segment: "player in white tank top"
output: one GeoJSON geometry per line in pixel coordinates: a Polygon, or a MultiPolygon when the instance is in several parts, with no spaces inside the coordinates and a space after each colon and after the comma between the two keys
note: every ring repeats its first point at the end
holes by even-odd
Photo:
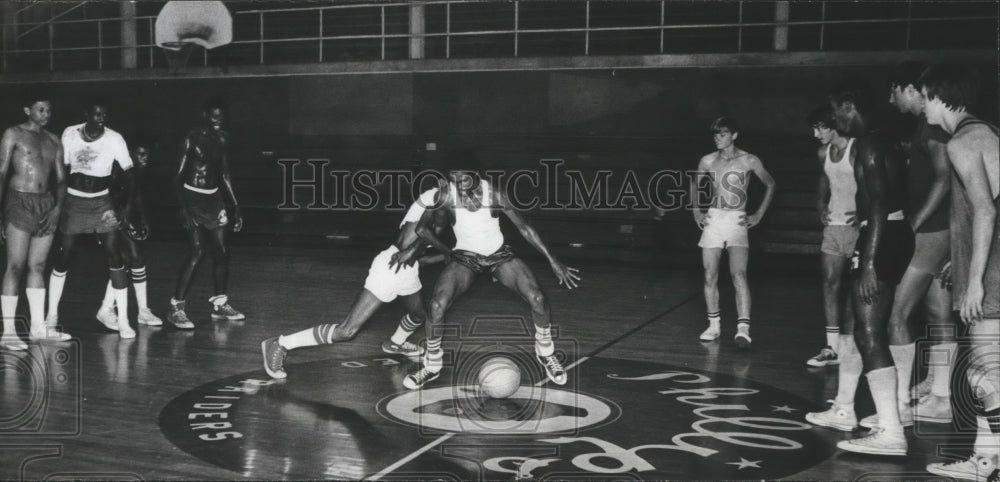
{"type": "Polygon", "coordinates": [[[855,224],[856,214],[855,196],[857,188],[854,176],[853,164],[850,160],[850,151],[854,142],[854,138],[846,138],[846,146],[840,146],[841,154],[839,161],[834,162],[831,158],[831,151],[834,141],[826,145],[826,153],[823,167],[825,175],[829,182],[830,197],[827,212],[828,220],[827,225],[839,226],[855,224]]]}
{"type": "MultiPolygon", "coordinates": [[[[440,251],[450,253],[450,259],[436,282],[430,305],[426,327],[427,345],[423,366],[405,377],[403,383],[408,389],[417,389],[438,377],[443,365],[443,352],[440,326],[444,320],[446,309],[471,286],[479,274],[489,272],[507,288],[517,291],[530,305],[535,329],[535,353],[550,380],[559,385],[566,384],[567,378],[565,370],[556,356],[550,329],[550,306],[531,269],[504,244],[499,225],[499,212],[505,214],[529,243],[547,258],[560,283],[571,289],[577,286],[577,270],[564,265],[552,255],[535,230],[515,211],[509,207],[509,203],[504,195],[495,191],[487,182],[467,172],[452,171],[448,190],[441,193],[435,203],[453,214],[456,249],[450,249],[437,238],[431,229],[434,210],[426,210],[417,227],[418,235],[440,251]]],[[[404,266],[413,262],[416,256],[416,246],[403,250],[393,263],[404,266]]]]}

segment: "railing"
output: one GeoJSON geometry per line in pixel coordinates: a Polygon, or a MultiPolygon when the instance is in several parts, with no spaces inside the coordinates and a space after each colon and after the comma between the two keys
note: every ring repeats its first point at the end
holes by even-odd
{"type": "MultiPolygon", "coordinates": [[[[422,58],[449,58],[478,55],[469,45],[485,46],[486,57],[544,56],[536,51],[525,54],[525,45],[543,44],[541,36],[561,36],[547,55],[604,55],[610,33],[626,37],[614,54],[696,53],[707,48],[713,52],[735,53],[773,50],[842,50],[844,45],[831,45],[831,29],[878,27],[893,51],[913,49],[913,29],[944,25],[964,35],[972,29],[984,30],[988,36],[976,48],[996,48],[997,17],[995,7],[991,14],[941,15],[914,16],[914,7],[927,9],[928,2],[885,3],[885,9],[894,10],[892,18],[829,18],[830,9],[864,8],[843,2],[759,2],[715,3],[658,1],[613,3],[601,1],[571,2],[512,2],[508,3],[431,1],[418,3],[402,2],[370,4],[314,5],[234,11],[234,42],[216,52],[201,52],[201,65],[215,64],[216,59],[227,64],[285,63],[289,47],[295,49],[296,62],[317,62],[422,58]],[[541,8],[573,9],[572,22],[580,25],[547,28],[525,27],[540,22],[524,11],[541,8]],[[606,25],[617,21],[611,17],[595,19],[595,8],[607,10],[632,8],[658,10],[658,18],[644,17],[627,25],[606,25]],[[732,17],[729,21],[695,21],[679,23],[672,12],[683,8],[692,11],[714,9],[732,17]],[[369,47],[366,52],[330,55],[330,48],[339,42],[363,43],[369,47]],[[467,18],[475,18],[479,9],[480,20],[501,27],[465,28],[454,18],[457,10],[467,18]],[[343,19],[345,11],[367,16],[364,24],[353,24],[343,19]],[[329,30],[361,28],[371,32],[330,35],[329,30]],[[682,37],[683,48],[667,48],[668,36],[682,37]],[[775,14],[775,5],[784,4],[785,16],[775,14]],[[289,22],[279,18],[295,14],[297,21],[289,22]],[[462,46],[468,52],[456,54],[455,46],[462,46]],[[403,32],[392,32],[402,25],[407,29],[403,32]]],[[[32,69],[17,68],[25,57],[36,56],[47,55],[47,71],[68,69],[57,61],[57,53],[97,52],[96,62],[85,69],[122,68],[119,61],[107,66],[104,52],[136,48],[143,52],[140,67],[156,67],[164,65],[154,41],[155,15],[130,17],[149,35],[133,46],[105,40],[108,25],[117,30],[125,17],[63,19],[77,7],[71,7],[48,21],[3,25],[2,72],[32,69]],[[57,46],[55,40],[60,31],[83,24],[96,25],[96,38],[74,37],[72,46],[57,46]],[[29,34],[47,27],[48,41],[25,42],[29,34]],[[12,36],[19,44],[15,47],[8,44],[12,36]],[[8,29],[17,29],[17,36],[8,35],[8,29]]],[[[870,48],[853,46],[849,50],[885,50],[877,36],[867,39],[870,48]]],[[[234,3],[231,8],[247,5],[234,3]]]]}

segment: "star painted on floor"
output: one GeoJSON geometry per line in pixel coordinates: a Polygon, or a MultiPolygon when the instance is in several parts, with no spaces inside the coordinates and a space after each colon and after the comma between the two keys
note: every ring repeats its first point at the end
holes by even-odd
{"type": "Polygon", "coordinates": [[[759,465],[762,461],[751,461],[741,457],[739,462],[731,462],[726,465],[734,465],[738,466],[738,470],[741,470],[746,467],[761,468],[759,465]]]}
{"type": "Polygon", "coordinates": [[[774,412],[782,412],[791,413],[797,410],[786,405],[781,405],[783,406],[772,406],[774,412]]]}

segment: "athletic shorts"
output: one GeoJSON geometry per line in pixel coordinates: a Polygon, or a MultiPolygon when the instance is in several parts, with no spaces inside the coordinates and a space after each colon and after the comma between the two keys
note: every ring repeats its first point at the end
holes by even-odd
{"type": "Polygon", "coordinates": [[[930,232],[919,232],[915,234],[915,248],[913,256],[909,266],[923,273],[935,276],[939,275],[946,262],[950,259],[950,232],[946,228],[945,230],[930,232]]]}
{"type": "Polygon", "coordinates": [[[462,265],[468,268],[477,274],[489,273],[493,273],[495,269],[504,263],[516,258],[515,254],[510,246],[505,244],[493,253],[487,256],[464,250],[453,250],[450,262],[454,262],[462,265]]]}
{"type": "Polygon", "coordinates": [[[387,303],[392,301],[399,296],[407,296],[419,292],[422,288],[419,276],[419,262],[411,266],[404,266],[397,272],[389,267],[392,255],[399,251],[394,244],[377,255],[372,261],[364,287],[381,301],[387,303]]]}
{"type": "Polygon", "coordinates": [[[183,204],[182,208],[193,221],[196,226],[201,226],[207,229],[213,229],[228,225],[229,221],[226,210],[225,204],[219,191],[209,194],[201,193],[182,188],[182,200],[183,204]]]}
{"type": "Polygon", "coordinates": [[[38,193],[28,193],[15,190],[7,190],[6,201],[3,212],[7,223],[29,234],[33,237],[39,237],[39,224],[42,219],[55,205],[55,198],[50,192],[38,193]]]}
{"type": "MultiPolygon", "coordinates": [[[[876,251],[874,263],[877,279],[891,285],[898,285],[910,262],[914,252],[914,234],[909,223],[904,220],[886,222],[881,241],[876,251]]],[[[866,235],[871,226],[865,226],[860,229],[858,244],[851,260],[851,274],[855,278],[860,276],[860,262],[861,254],[865,249],[866,235]]]]}
{"type": "Polygon", "coordinates": [[[745,211],[726,210],[715,208],[710,208],[705,220],[706,224],[703,230],[698,246],[704,248],[749,247],[747,227],[740,225],[746,215],[745,211]]]}
{"type": "Polygon", "coordinates": [[[83,197],[67,194],[65,199],[60,221],[60,230],[65,234],[100,233],[106,233],[119,229],[119,221],[110,195],[106,194],[92,198],[83,197]]]}
{"type": "Polygon", "coordinates": [[[851,225],[829,225],[824,227],[821,252],[826,254],[848,258],[853,256],[859,233],[859,228],[851,225]]]}

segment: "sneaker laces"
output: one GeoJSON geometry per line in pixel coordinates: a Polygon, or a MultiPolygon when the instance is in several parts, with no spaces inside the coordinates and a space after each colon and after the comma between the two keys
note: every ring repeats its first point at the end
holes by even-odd
{"type": "Polygon", "coordinates": [[[182,310],[178,310],[173,313],[173,320],[177,323],[189,323],[190,321],[186,314],[186,312],[182,310]]]}
{"type": "Polygon", "coordinates": [[[545,366],[547,370],[553,373],[559,373],[564,371],[562,364],[558,360],[554,355],[550,355],[542,357],[545,361],[545,366]]]}
{"type": "Polygon", "coordinates": [[[270,350],[270,364],[273,369],[279,370],[283,369],[283,364],[286,350],[275,340],[276,349],[270,350]]]}
{"type": "Polygon", "coordinates": [[[437,373],[426,367],[424,367],[416,372],[409,375],[417,384],[422,384],[426,379],[431,377],[437,373]]]}

